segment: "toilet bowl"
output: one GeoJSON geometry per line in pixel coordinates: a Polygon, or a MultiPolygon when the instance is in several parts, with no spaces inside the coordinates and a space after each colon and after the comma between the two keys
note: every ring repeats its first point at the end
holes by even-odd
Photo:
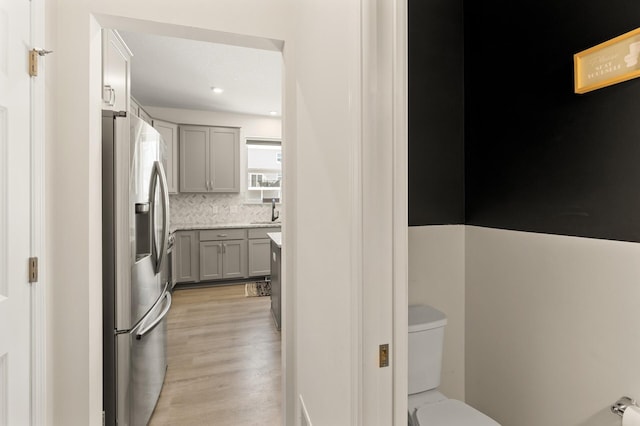
{"type": "Polygon", "coordinates": [[[408,382],[408,425],[413,426],[500,426],[497,422],[474,408],[461,401],[448,398],[439,391],[442,360],[442,353],[444,337],[444,328],[447,322],[445,314],[429,305],[410,305],[409,310],[408,366],[409,373],[408,382]]]}

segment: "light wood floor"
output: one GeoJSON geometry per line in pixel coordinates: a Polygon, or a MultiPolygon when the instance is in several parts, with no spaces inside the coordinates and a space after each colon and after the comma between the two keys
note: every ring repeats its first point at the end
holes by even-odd
{"type": "Polygon", "coordinates": [[[168,317],[168,368],[163,389],[151,421],[150,426],[172,425],[181,426],[195,425],[246,426],[279,426],[281,422],[281,374],[280,333],[276,331],[270,311],[270,297],[244,297],[244,284],[229,286],[176,290],[173,295],[173,306],[168,317]]]}

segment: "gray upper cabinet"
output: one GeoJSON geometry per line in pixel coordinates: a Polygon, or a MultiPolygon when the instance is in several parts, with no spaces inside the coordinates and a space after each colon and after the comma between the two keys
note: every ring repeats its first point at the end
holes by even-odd
{"type": "Polygon", "coordinates": [[[103,90],[102,97],[102,108],[105,109],[119,111],[128,111],[130,94],[130,66],[132,54],[120,36],[116,31],[107,29],[102,30],[103,53],[102,62],[103,62],[102,77],[103,90]]]}
{"type": "Polygon", "coordinates": [[[210,155],[210,159],[211,187],[214,192],[239,192],[240,188],[239,155],[239,130],[232,128],[210,128],[210,135],[211,146],[210,155]]]}
{"type": "Polygon", "coordinates": [[[139,104],[137,103],[133,97],[131,97],[130,100],[129,112],[134,115],[139,116],[139,112],[140,108],[139,104]]]}
{"type": "Polygon", "coordinates": [[[141,119],[151,125],[153,125],[153,120],[151,116],[141,107],[139,107],[139,111],[138,114],[141,119]]]}
{"type": "Polygon", "coordinates": [[[130,107],[129,111],[140,118],[144,121],[153,126],[153,118],[149,115],[135,98],[131,97],[130,100],[130,107]]]}
{"type": "Polygon", "coordinates": [[[180,180],[179,184],[180,192],[240,192],[239,129],[201,126],[180,126],[180,180]]]}
{"type": "Polygon", "coordinates": [[[178,192],[178,124],[153,119],[153,126],[160,134],[165,142],[166,151],[164,158],[164,163],[168,186],[168,192],[174,194],[178,192]]]}
{"type": "Polygon", "coordinates": [[[209,156],[209,131],[208,127],[180,126],[180,183],[180,192],[209,192],[209,156]]]}

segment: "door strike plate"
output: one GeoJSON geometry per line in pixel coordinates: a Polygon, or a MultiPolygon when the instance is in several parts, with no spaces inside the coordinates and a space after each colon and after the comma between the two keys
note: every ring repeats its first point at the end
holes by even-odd
{"type": "Polygon", "coordinates": [[[379,366],[380,368],[389,366],[389,344],[383,344],[379,346],[379,366]]]}
{"type": "Polygon", "coordinates": [[[29,283],[33,283],[38,281],[38,258],[36,257],[30,257],[29,260],[29,264],[28,281],[29,283]]]}

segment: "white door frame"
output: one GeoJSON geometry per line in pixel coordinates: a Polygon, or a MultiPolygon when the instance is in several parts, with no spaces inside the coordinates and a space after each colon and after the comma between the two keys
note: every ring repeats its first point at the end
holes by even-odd
{"type": "Polygon", "coordinates": [[[407,423],[408,325],[408,101],[407,0],[362,0],[362,119],[363,137],[360,156],[354,160],[363,177],[361,183],[364,208],[360,222],[364,232],[360,240],[365,249],[361,264],[367,290],[360,293],[362,313],[358,326],[361,334],[360,359],[362,375],[360,385],[362,411],[359,424],[383,426],[389,423],[398,426],[403,426],[407,423]],[[390,373],[375,366],[367,368],[371,363],[371,351],[385,343],[390,343],[390,373]]]}
{"type": "MultiPolygon", "coordinates": [[[[31,184],[31,232],[30,251],[32,257],[38,257],[39,262],[39,273],[38,282],[31,284],[31,425],[43,426],[47,424],[46,413],[46,317],[47,313],[46,294],[46,287],[45,216],[45,88],[46,59],[40,56],[38,76],[31,78],[31,168],[30,174],[31,184]]],[[[45,0],[30,0],[31,6],[31,36],[32,48],[45,48],[45,0]]]]}
{"type": "MultiPolygon", "coordinates": [[[[359,425],[370,417],[365,415],[377,403],[385,404],[384,412],[391,415],[395,426],[404,426],[407,416],[407,302],[408,298],[407,271],[407,197],[407,131],[407,0],[361,0],[361,7],[370,11],[377,10],[377,20],[373,23],[364,21],[370,16],[362,16],[362,23],[370,33],[362,34],[361,47],[370,49],[366,54],[385,57],[393,61],[391,77],[378,82],[378,88],[391,92],[385,99],[387,104],[375,104],[371,107],[379,112],[391,112],[391,116],[382,115],[380,119],[392,121],[388,125],[387,139],[376,141],[391,147],[392,157],[386,165],[390,171],[385,177],[392,180],[389,196],[391,217],[385,217],[385,228],[391,232],[389,253],[391,253],[391,284],[387,283],[382,291],[390,292],[392,299],[386,309],[391,309],[391,323],[382,335],[372,324],[367,323],[368,316],[376,314],[363,305],[362,273],[368,264],[366,259],[354,262],[352,273],[353,283],[360,283],[352,288],[353,306],[353,334],[361,337],[352,349],[354,410],[352,418],[359,425]],[[380,370],[363,368],[364,363],[371,359],[371,353],[362,338],[367,334],[369,343],[380,340],[376,336],[386,339],[391,345],[390,368],[382,373],[389,376],[377,381],[380,370]],[[385,389],[365,389],[365,382],[389,387],[385,389]],[[380,13],[381,9],[392,13],[380,13]]],[[[141,21],[124,17],[94,14],[102,27],[139,30],[166,35],[180,29],[180,25],[141,21]]],[[[294,313],[287,308],[283,322],[283,362],[295,362],[295,351],[292,347],[295,334],[295,319],[286,314],[294,313]]],[[[295,423],[296,419],[294,408],[297,402],[294,386],[295,378],[290,373],[282,377],[286,389],[284,418],[295,423]]],[[[366,145],[361,143],[352,150],[351,166],[353,171],[351,185],[362,188],[362,169],[366,145]]],[[[355,259],[359,258],[363,241],[362,228],[353,230],[354,245],[352,253],[355,259]]],[[[379,70],[362,66],[359,78],[365,79],[377,78],[379,70]]],[[[200,33],[198,39],[210,40],[219,36],[214,30],[191,29],[200,33]]],[[[238,35],[232,42],[240,45],[260,42],[238,35]]],[[[362,214],[352,218],[355,227],[362,226],[362,214]]],[[[295,219],[291,217],[283,227],[283,237],[287,235],[287,230],[295,219]]],[[[290,299],[294,295],[285,282],[282,289],[288,292],[284,297],[290,299]]],[[[368,105],[369,97],[365,98],[365,87],[361,93],[363,105],[368,105]]],[[[359,200],[354,200],[353,210],[358,211],[362,208],[359,200]]],[[[362,122],[363,127],[375,128],[374,122],[362,122]]],[[[375,196],[372,186],[367,186],[368,196],[375,196]]],[[[235,37],[227,33],[225,37],[235,37]]]]}
{"type": "Polygon", "coordinates": [[[405,426],[407,419],[408,378],[408,0],[393,0],[392,36],[393,86],[392,104],[393,112],[393,206],[393,304],[394,320],[393,333],[394,357],[392,361],[394,378],[393,383],[393,418],[395,426],[405,426]]]}

